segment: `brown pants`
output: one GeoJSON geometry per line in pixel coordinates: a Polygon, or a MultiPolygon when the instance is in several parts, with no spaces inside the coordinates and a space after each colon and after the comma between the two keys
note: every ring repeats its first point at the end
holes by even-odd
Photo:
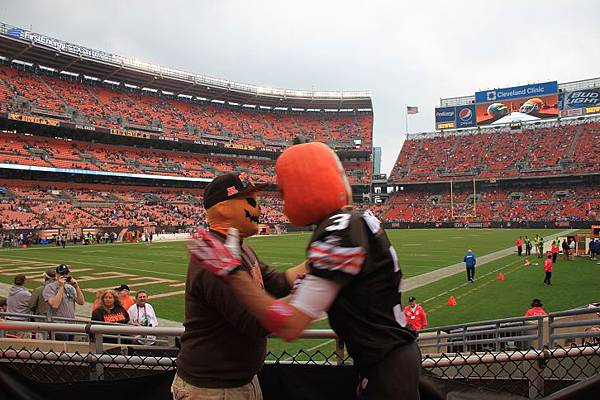
{"type": "Polygon", "coordinates": [[[174,400],[263,400],[262,394],[257,376],[254,376],[251,382],[241,387],[229,388],[201,388],[189,384],[176,375],[171,387],[171,390],[174,400]]]}

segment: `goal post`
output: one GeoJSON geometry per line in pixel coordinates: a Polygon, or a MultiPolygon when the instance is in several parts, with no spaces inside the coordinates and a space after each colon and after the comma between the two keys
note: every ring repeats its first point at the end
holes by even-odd
{"type": "Polygon", "coordinates": [[[475,218],[477,215],[477,200],[476,181],[473,177],[472,184],[472,188],[473,192],[472,193],[473,198],[472,205],[472,212],[467,214],[455,214],[454,205],[454,199],[453,186],[454,188],[453,180],[450,180],[450,194],[451,216],[452,219],[459,218],[475,218]]]}

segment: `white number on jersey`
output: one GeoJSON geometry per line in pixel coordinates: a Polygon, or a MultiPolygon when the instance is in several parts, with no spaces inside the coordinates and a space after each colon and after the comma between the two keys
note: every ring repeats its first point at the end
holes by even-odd
{"type": "Polygon", "coordinates": [[[331,232],[345,229],[349,224],[351,215],[346,213],[342,214],[337,214],[329,218],[335,223],[325,228],[325,230],[331,232]]]}

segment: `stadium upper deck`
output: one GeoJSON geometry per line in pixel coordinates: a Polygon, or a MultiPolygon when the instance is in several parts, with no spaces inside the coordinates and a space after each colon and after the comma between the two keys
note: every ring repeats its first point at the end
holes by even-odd
{"type": "Polygon", "coordinates": [[[278,89],[236,82],[182,71],[142,62],[133,58],[125,57],[63,41],[0,22],[0,55],[10,59],[17,59],[28,63],[42,65],[60,71],[66,71],[99,79],[125,83],[141,88],[151,88],[160,91],[197,97],[210,101],[230,102],[240,105],[251,105],[270,109],[303,111],[310,110],[353,110],[372,111],[372,103],[370,93],[365,91],[318,91],[278,89]]]}
{"type": "Polygon", "coordinates": [[[215,104],[191,102],[186,99],[118,89],[95,84],[87,85],[73,81],[71,77],[49,72],[34,73],[26,66],[21,65],[24,70],[0,65],[0,111],[51,117],[63,121],[71,121],[78,124],[137,132],[142,135],[170,140],[187,140],[191,142],[199,140],[223,144],[234,143],[249,149],[267,148],[278,151],[297,136],[302,135],[328,143],[334,148],[353,151],[357,150],[368,151],[372,142],[372,115],[363,113],[296,113],[268,112],[226,107],[215,104]]]}
{"type": "Polygon", "coordinates": [[[146,177],[176,176],[182,179],[206,181],[216,174],[233,170],[245,171],[272,182],[272,159],[298,135],[325,142],[337,151],[349,172],[351,183],[367,188],[371,179],[372,167],[370,161],[373,125],[372,103],[369,92],[334,92],[275,89],[237,83],[143,63],[133,59],[87,48],[0,23],[0,124],[6,129],[39,135],[67,137],[80,140],[69,144],[53,139],[38,139],[15,135],[5,147],[1,163],[39,168],[62,168],[79,173],[101,173],[107,175],[142,174],[146,177]],[[147,151],[131,148],[111,149],[113,143],[155,148],[147,151]],[[81,141],[98,141],[105,144],[87,144],[81,141]]]}
{"type": "Polygon", "coordinates": [[[470,130],[466,132],[440,133],[413,135],[405,141],[389,178],[389,182],[395,184],[445,182],[452,180],[498,180],[593,174],[600,174],[600,156],[597,150],[600,146],[600,122],[598,116],[568,121],[540,123],[525,125],[520,130],[512,130],[508,127],[498,127],[481,130],[470,130]]]}

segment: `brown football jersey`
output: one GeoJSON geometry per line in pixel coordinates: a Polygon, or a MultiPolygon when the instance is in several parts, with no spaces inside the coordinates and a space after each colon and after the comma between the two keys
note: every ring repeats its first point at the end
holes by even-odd
{"type": "Polygon", "coordinates": [[[395,347],[415,341],[415,333],[407,327],[401,303],[401,286],[402,274],[395,251],[379,221],[370,211],[340,210],[323,221],[316,227],[307,250],[309,271],[313,275],[337,282],[342,288],[328,311],[329,320],[332,328],[344,342],[356,365],[368,366],[381,360],[395,347]]]}

